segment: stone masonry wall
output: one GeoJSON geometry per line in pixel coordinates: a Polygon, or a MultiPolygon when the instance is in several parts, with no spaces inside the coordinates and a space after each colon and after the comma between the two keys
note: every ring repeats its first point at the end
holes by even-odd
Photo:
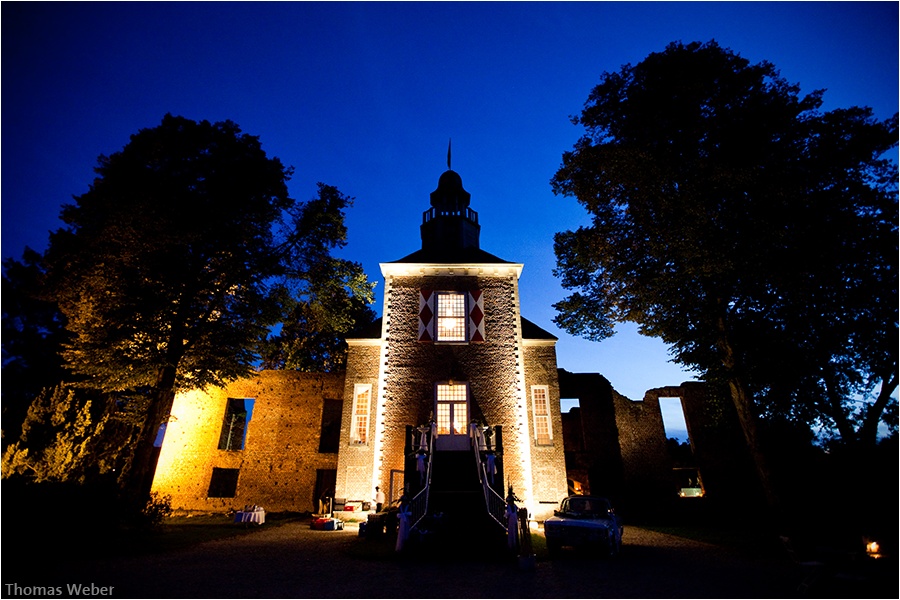
{"type": "Polygon", "coordinates": [[[625,501],[638,508],[650,508],[672,495],[672,465],[666,444],[665,431],[658,396],[647,393],[642,401],[634,401],[612,390],[613,399],[616,411],[616,423],[623,462],[624,482],[627,495],[625,501]]]}
{"type": "Polygon", "coordinates": [[[557,363],[555,345],[542,342],[534,343],[524,342],[526,397],[529,411],[531,411],[531,385],[548,385],[549,391],[552,445],[537,445],[532,427],[530,433],[534,506],[531,507],[534,519],[543,520],[552,515],[554,509],[567,494],[563,430],[560,406],[560,390],[557,371],[557,363]]]}
{"type": "Polygon", "coordinates": [[[337,468],[336,497],[348,500],[371,501],[374,497],[374,485],[381,485],[387,494],[387,482],[373,483],[374,439],[378,405],[382,401],[378,387],[379,364],[381,353],[381,344],[376,341],[371,343],[354,343],[350,345],[347,364],[347,374],[342,396],[344,400],[340,439],[339,444],[340,449],[337,468]],[[362,445],[351,442],[350,435],[353,418],[352,412],[355,384],[370,384],[372,393],[369,409],[369,443],[362,445]]]}
{"type": "Polygon", "coordinates": [[[344,374],[314,374],[291,371],[263,371],[254,377],[233,382],[226,388],[180,394],[176,397],[160,455],[153,486],[155,491],[172,496],[173,509],[219,512],[241,508],[248,504],[257,504],[269,511],[316,511],[313,498],[317,469],[337,469],[337,453],[319,453],[319,443],[324,399],[341,399],[344,391],[344,374]],[[255,400],[243,450],[229,451],[217,449],[228,398],[251,398],[255,400]],[[236,495],[232,498],[207,498],[213,467],[239,469],[236,495]]]}
{"type": "Polygon", "coordinates": [[[504,454],[502,458],[505,476],[520,492],[525,485],[524,458],[520,450],[520,439],[528,433],[529,422],[520,423],[517,356],[519,319],[516,276],[512,274],[506,276],[485,277],[471,276],[391,276],[386,287],[385,312],[387,317],[386,396],[385,433],[382,457],[381,484],[385,485],[389,469],[403,469],[405,426],[424,424],[434,409],[434,383],[453,379],[470,383],[471,418],[478,418],[490,425],[500,425],[503,429],[504,454]],[[465,291],[477,289],[483,290],[485,318],[485,342],[466,344],[421,343],[417,341],[418,331],[419,290],[423,289],[465,291]]]}

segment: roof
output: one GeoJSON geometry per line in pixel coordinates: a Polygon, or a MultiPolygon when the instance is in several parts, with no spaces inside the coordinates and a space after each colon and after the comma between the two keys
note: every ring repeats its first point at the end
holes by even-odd
{"type": "Polygon", "coordinates": [[[516,264],[509,261],[502,259],[479,248],[470,247],[466,248],[421,249],[393,262],[397,263],[448,264],[516,264]]]}
{"type": "Polygon", "coordinates": [[[523,339],[533,339],[554,340],[558,340],[558,337],[552,334],[525,318],[521,316],[522,336],[523,339]]]}

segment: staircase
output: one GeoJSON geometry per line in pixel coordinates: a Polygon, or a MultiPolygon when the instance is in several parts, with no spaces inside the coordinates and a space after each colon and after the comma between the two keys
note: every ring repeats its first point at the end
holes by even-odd
{"type": "Polygon", "coordinates": [[[435,451],[432,458],[430,495],[428,513],[418,528],[421,543],[428,548],[430,554],[438,554],[445,558],[452,556],[486,558],[491,556],[502,557],[506,542],[506,533],[501,525],[489,516],[485,503],[484,490],[477,471],[474,450],[464,451],[435,451]]]}

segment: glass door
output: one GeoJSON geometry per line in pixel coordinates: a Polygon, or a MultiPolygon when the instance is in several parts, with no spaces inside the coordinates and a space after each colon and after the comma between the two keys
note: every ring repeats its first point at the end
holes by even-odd
{"type": "Polygon", "coordinates": [[[469,448],[469,443],[467,431],[468,423],[468,383],[449,382],[436,384],[436,403],[435,410],[437,430],[436,450],[465,450],[469,448]]]}

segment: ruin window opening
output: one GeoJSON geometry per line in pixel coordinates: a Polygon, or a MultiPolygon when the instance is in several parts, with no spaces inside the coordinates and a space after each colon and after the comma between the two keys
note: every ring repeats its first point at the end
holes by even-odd
{"type": "Polygon", "coordinates": [[[674,485],[678,495],[683,498],[702,497],[704,493],[702,484],[701,475],[694,459],[691,442],[688,432],[681,397],[660,397],[659,402],[665,432],[667,449],[672,460],[674,485]]]}
{"type": "Polygon", "coordinates": [[[254,399],[240,398],[228,398],[218,445],[218,450],[233,451],[244,450],[248,425],[252,414],[254,399]]]}
{"type": "Polygon", "coordinates": [[[560,401],[561,413],[567,413],[573,411],[571,409],[580,408],[580,402],[578,398],[561,398],[560,401]]]}
{"type": "Polygon", "coordinates": [[[235,498],[239,473],[239,469],[213,467],[212,474],[207,494],[208,498],[235,498]]]}
{"type": "Polygon", "coordinates": [[[319,453],[336,453],[339,451],[340,439],[340,430],[343,405],[342,400],[328,399],[324,399],[323,404],[321,425],[320,432],[319,453]]]}

